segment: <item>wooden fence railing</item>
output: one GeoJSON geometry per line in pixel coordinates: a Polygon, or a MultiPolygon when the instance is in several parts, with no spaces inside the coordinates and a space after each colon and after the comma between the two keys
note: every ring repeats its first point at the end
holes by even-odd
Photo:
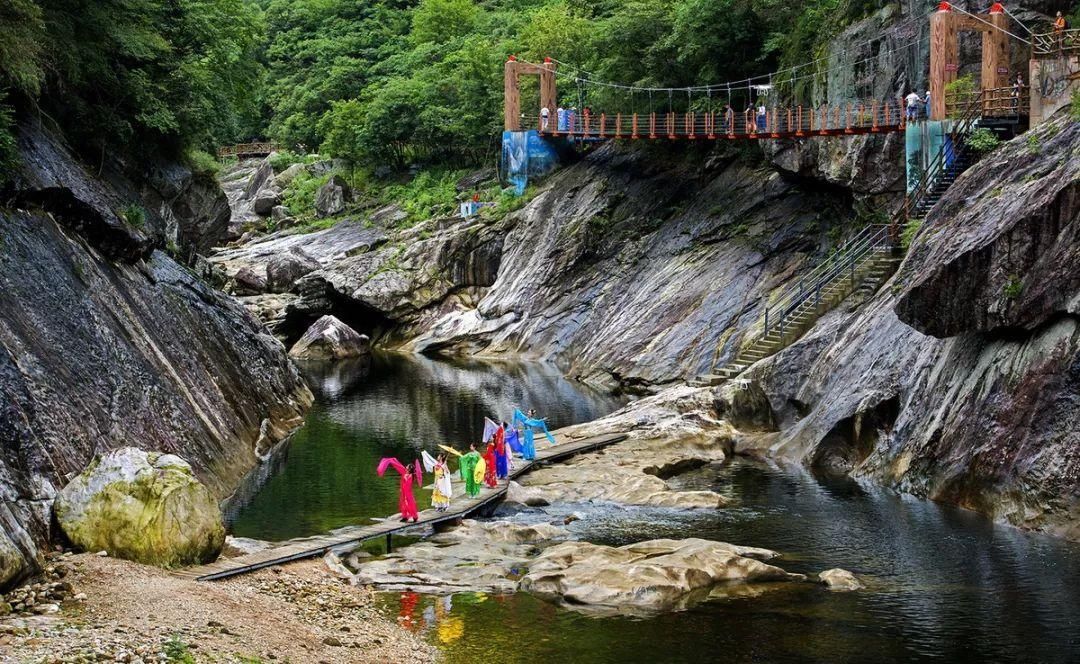
{"type": "Polygon", "coordinates": [[[265,156],[281,149],[280,145],[270,142],[253,142],[220,147],[217,152],[219,159],[224,159],[232,157],[250,157],[265,156]]]}

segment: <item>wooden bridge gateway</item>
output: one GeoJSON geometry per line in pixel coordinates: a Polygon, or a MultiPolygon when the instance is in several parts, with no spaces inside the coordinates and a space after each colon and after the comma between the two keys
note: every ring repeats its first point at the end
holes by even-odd
{"type": "MultiPolygon", "coordinates": [[[[448,512],[440,512],[430,509],[422,511],[418,523],[405,523],[387,520],[370,525],[341,529],[336,534],[299,538],[279,543],[265,550],[233,558],[223,558],[211,564],[174,571],[174,575],[183,578],[202,581],[217,580],[250,572],[272,566],[322,555],[333,549],[352,547],[369,540],[385,537],[389,549],[393,535],[416,529],[455,521],[496,504],[505,496],[509,481],[545,465],[576,455],[593,451],[627,439],[627,434],[608,434],[563,443],[538,450],[535,461],[527,462],[519,461],[508,477],[494,489],[483,487],[477,498],[456,498],[448,512]]],[[[464,497],[463,484],[455,481],[456,495],[464,497]]]]}

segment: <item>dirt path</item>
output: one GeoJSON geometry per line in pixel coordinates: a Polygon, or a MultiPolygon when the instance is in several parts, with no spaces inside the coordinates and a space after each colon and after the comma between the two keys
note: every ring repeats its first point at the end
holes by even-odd
{"type": "Polygon", "coordinates": [[[85,600],[65,601],[60,612],[47,616],[9,617],[0,622],[0,662],[82,662],[93,661],[147,662],[329,662],[435,662],[438,653],[422,640],[376,612],[371,591],[347,585],[324,570],[321,561],[305,561],[266,570],[223,582],[195,582],[174,577],[162,570],[112,558],[83,554],[68,558],[66,579],[85,600]]]}

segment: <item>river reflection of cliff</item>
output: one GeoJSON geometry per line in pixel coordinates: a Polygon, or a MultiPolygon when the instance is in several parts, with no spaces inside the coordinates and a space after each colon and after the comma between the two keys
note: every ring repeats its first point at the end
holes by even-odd
{"type": "Polygon", "coordinates": [[[535,408],[541,417],[547,417],[551,429],[588,420],[619,407],[625,401],[568,380],[550,365],[531,363],[485,362],[466,360],[434,360],[422,356],[377,354],[372,359],[369,373],[360,365],[304,365],[304,370],[316,393],[324,403],[327,418],[350,429],[361,427],[403,438],[414,447],[429,446],[434,442],[448,442],[462,448],[481,437],[484,417],[510,419],[514,408],[535,408]]]}

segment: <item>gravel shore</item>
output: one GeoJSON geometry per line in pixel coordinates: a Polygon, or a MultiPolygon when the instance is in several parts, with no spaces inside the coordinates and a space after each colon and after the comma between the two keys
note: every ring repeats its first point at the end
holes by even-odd
{"type": "MultiPolygon", "coordinates": [[[[64,599],[43,598],[51,608],[35,613],[31,607],[21,615],[13,614],[0,619],[0,662],[246,662],[437,662],[437,650],[376,612],[371,590],[348,585],[330,575],[319,560],[298,562],[219,582],[198,582],[177,578],[160,569],[91,553],[64,557],[52,563],[64,580],[64,599]]],[[[8,593],[12,598],[27,595],[26,589],[8,593]]]]}

